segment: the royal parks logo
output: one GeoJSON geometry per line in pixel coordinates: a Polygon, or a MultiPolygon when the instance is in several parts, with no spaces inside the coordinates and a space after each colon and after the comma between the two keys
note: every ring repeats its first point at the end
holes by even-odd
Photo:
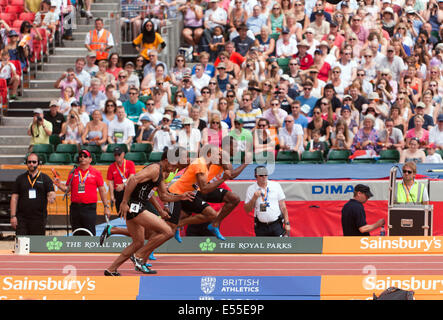
{"type": "Polygon", "coordinates": [[[50,251],[58,251],[62,248],[63,244],[63,242],[59,241],[55,236],[52,240],[47,242],[46,245],[47,249],[50,251]]]}
{"type": "Polygon", "coordinates": [[[213,252],[216,247],[216,243],[212,242],[211,239],[207,238],[206,241],[200,243],[199,246],[202,252],[207,252],[205,251],[213,252]]]}

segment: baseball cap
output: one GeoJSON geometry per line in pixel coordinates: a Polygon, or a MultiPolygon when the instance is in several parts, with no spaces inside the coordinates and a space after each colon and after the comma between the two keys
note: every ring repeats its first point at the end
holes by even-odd
{"type": "Polygon", "coordinates": [[[362,192],[368,196],[368,198],[373,197],[373,195],[370,190],[370,189],[367,185],[359,184],[354,187],[354,191],[362,192]]]}
{"type": "Polygon", "coordinates": [[[8,34],[8,37],[19,36],[17,32],[14,30],[10,30],[8,34]]]}
{"type": "Polygon", "coordinates": [[[77,101],[73,101],[71,104],[71,106],[76,106],[74,107],[80,106],[80,103],[77,101]]]}
{"type": "Polygon", "coordinates": [[[123,153],[123,149],[119,147],[115,147],[117,148],[114,148],[114,155],[121,155],[123,153]]]}
{"type": "Polygon", "coordinates": [[[88,52],[87,57],[96,57],[96,55],[95,51],[90,51],[92,52],[88,52]]]}
{"type": "Polygon", "coordinates": [[[242,118],[237,118],[233,121],[238,123],[240,124],[243,124],[244,123],[242,118]]]}
{"type": "Polygon", "coordinates": [[[148,115],[145,115],[141,117],[140,120],[141,121],[151,121],[152,123],[152,121],[149,117],[148,115]]]}
{"type": "Polygon", "coordinates": [[[282,34],[289,34],[290,32],[289,28],[285,27],[283,27],[282,30],[282,34]]]}
{"type": "Polygon", "coordinates": [[[169,120],[172,120],[171,116],[168,114],[164,114],[166,115],[163,115],[162,119],[166,119],[165,118],[169,120]]]}
{"type": "Polygon", "coordinates": [[[33,110],[33,113],[36,114],[43,114],[43,110],[41,108],[37,108],[33,110]]]}
{"type": "Polygon", "coordinates": [[[255,175],[258,176],[264,175],[268,175],[268,171],[267,171],[266,167],[262,166],[257,166],[259,167],[256,167],[254,171],[255,171],[255,175]]]}
{"type": "Polygon", "coordinates": [[[426,106],[423,102],[419,102],[416,104],[416,108],[426,108],[426,106]]]}
{"type": "Polygon", "coordinates": [[[58,100],[54,99],[52,100],[51,100],[49,105],[50,107],[54,106],[58,106],[59,105],[58,100]]]}
{"type": "Polygon", "coordinates": [[[193,121],[190,117],[186,117],[183,121],[183,125],[192,125],[193,121]]]}
{"type": "Polygon", "coordinates": [[[87,149],[83,149],[79,151],[79,156],[80,154],[84,154],[87,155],[90,159],[91,155],[90,151],[87,150],[87,149]]]}
{"type": "Polygon", "coordinates": [[[436,149],[436,145],[433,143],[431,143],[427,145],[426,148],[429,149],[436,149]]]}

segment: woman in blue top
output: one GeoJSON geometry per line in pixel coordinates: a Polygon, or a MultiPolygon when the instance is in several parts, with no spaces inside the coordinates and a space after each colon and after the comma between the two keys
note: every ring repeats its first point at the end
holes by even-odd
{"type": "Polygon", "coordinates": [[[224,98],[220,98],[218,103],[217,108],[221,115],[221,121],[226,123],[227,124],[229,129],[231,129],[234,122],[235,116],[234,111],[228,109],[228,101],[227,99],[223,97],[224,98]]]}

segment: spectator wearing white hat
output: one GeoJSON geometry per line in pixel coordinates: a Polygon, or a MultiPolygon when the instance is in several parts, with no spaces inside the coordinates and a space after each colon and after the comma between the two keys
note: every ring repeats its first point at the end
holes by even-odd
{"type": "Polygon", "coordinates": [[[149,139],[153,144],[153,152],[163,152],[166,147],[170,148],[176,144],[177,139],[176,132],[169,127],[172,121],[172,116],[166,113],[163,117],[161,124],[157,126],[151,135],[149,139]]]}
{"type": "Polygon", "coordinates": [[[44,119],[43,109],[38,108],[33,110],[33,120],[28,129],[27,133],[31,138],[30,146],[37,144],[49,144],[49,138],[52,134],[52,123],[44,119]]]}
{"type": "Polygon", "coordinates": [[[285,26],[282,31],[282,36],[277,40],[276,45],[276,56],[279,58],[288,58],[294,55],[298,52],[298,47],[296,39],[292,38],[290,35],[289,29],[285,26]]]}
{"type": "Polygon", "coordinates": [[[199,153],[200,146],[200,142],[202,138],[200,130],[192,127],[193,123],[193,119],[186,117],[183,121],[183,128],[178,131],[177,138],[177,142],[179,146],[185,148],[189,152],[195,153],[199,153]]]}

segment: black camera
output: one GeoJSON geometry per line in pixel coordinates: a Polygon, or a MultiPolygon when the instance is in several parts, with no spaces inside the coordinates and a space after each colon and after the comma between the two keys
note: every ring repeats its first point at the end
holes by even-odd
{"type": "Polygon", "coordinates": [[[42,120],[43,122],[43,118],[39,116],[37,117],[37,121],[41,122],[42,120]]]}

